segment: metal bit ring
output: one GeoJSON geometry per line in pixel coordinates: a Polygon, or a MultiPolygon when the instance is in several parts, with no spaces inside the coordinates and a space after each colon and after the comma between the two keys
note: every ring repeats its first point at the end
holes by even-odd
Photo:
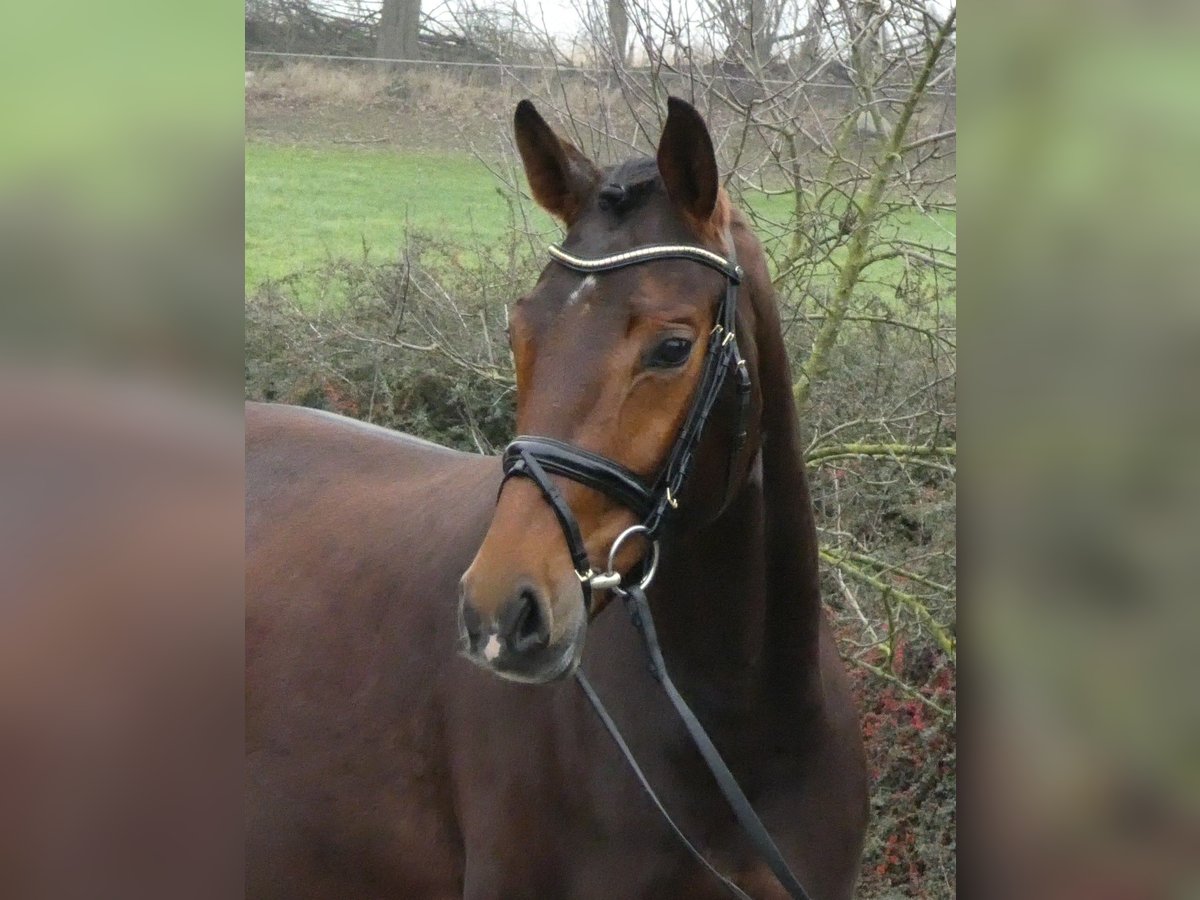
{"type": "MultiPolygon", "coordinates": [[[[621,593],[620,576],[615,570],[615,561],[622,544],[631,537],[639,534],[645,536],[650,543],[651,551],[649,566],[645,570],[640,581],[637,586],[642,590],[646,589],[654,578],[658,567],[660,550],[658,542],[649,538],[649,530],[643,525],[637,524],[620,533],[611,545],[608,557],[607,566],[608,571],[599,577],[604,580],[603,586],[621,593]],[[613,583],[610,576],[616,576],[617,580],[613,583]]],[[[592,586],[597,587],[594,580],[592,586]]]]}

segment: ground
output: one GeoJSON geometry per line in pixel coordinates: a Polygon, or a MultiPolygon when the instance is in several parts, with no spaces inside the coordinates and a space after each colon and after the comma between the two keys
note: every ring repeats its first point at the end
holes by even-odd
{"type": "MultiPolygon", "coordinates": [[[[245,174],[246,286],[248,295],[265,280],[285,278],[335,259],[394,261],[408,232],[430,235],[479,252],[502,248],[514,229],[532,228],[549,243],[559,233],[550,218],[533,207],[515,210],[495,170],[511,172],[512,157],[504,151],[511,110],[428,110],[391,97],[361,104],[280,97],[265,93],[247,101],[245,174]]],[[[951,212],[930,217],[915,209],[895,212],[887,225],[918,245],[954,247],[956,218],[951,212]]],[[[784,220],[793,201],[790,195],[744,192],[740,200],[754,213],[773,220],[784,220]]],[[[877,266],[873,276],[887,282],[899,279],[904,263],[890,260],[877,266]]],[[[479,102],[471,94],[456,103],[479,102]]],[[[833,281],[831,266],[820,276],[833,281]]]]}

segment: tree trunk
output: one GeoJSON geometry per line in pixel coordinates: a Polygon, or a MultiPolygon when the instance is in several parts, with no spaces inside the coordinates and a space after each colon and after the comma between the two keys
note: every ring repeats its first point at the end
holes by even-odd
{"type": "Polygon", "coordinates": [[[825,23],[827,0],[814,0],[809,5],[809,16],[803,30],[799,54],[800,64],[805,71],[810,71],[816,66],[820,53],[820,43],[823,29],[827,27],[825,23]]]}
{"type": "Polygon", "coordinates": [[[629,23],[626,0],[607,0],[606,5],[612,56],[615,63],[623,68],[628,62],[627,56],[628,46],[627,42],[629,23]]]}
{"type": "Polygon", "coordinates": [[[377,53],[379,57],[393,59],[413,59],[417,56],[420,19],[420,0],[383,0],[378,30],[377,53]]]}
{"type": "Polygon", "coordinates": [[[724,29],[730,40],[729,55],[756,75],[761,74],[764,66],[769,62],[777,32],[778,20],[778,4],[772,4],[765,0],[722,0],[717,6],[718,12],[724,23],[724,29]]]}

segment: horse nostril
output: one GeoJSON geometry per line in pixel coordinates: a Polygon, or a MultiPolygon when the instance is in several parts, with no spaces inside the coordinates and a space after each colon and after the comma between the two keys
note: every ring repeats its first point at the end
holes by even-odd
{"type": "Polygon", "coordinates": [[[513,653],[525,653],[546,647],[549,642],[549,629],[536,595],[532,590],[524,588],[510,606],[513,611],[510,617],[506,616],[511,624],[507,629],[507,640],[513,653]]]}
{"type": "Polygon", "coordinates": [[[482,630],[482,620],[475,608],[469,603],[464,601],[461,606],[462,623],[470,645],[473,647],[478,643],[482,630]]]}

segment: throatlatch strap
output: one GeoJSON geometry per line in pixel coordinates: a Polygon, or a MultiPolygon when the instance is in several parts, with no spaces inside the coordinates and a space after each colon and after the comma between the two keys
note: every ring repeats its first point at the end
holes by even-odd
{"type": "MultiPolygon", "coordinates": [[[[650,672],[663,688],[744,831],[784,888],[794,900],[811,900],[792,871],[699,721],[676,688],[667,671],[646,597],[640,587],[632,586],[621,592],[633,624],[643,639],[650,661],[650,672]]],[[[593,705],[646,790],[676,833],[681,834],[679,829],[666,813],[661,803],[647,785],[645,778],[625,743],[616,732],[611,719],[586,681],[580,675],[580,682],[593,705]]],[[[722,881],[737,892],[736,896],[746,896],[722,875],[722,881]]],[[[684,838],[689,850],[696,854],[695,848],[684,838]]],[[[713,868],[705,861],[706,868],[713,868]]]]}

